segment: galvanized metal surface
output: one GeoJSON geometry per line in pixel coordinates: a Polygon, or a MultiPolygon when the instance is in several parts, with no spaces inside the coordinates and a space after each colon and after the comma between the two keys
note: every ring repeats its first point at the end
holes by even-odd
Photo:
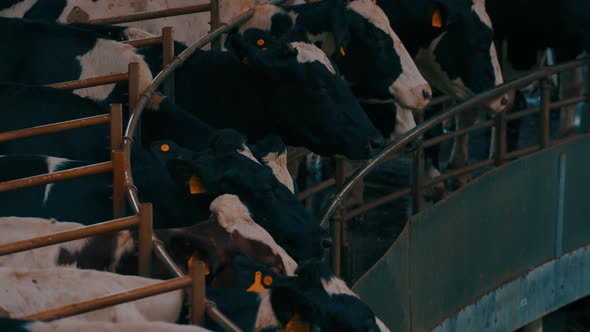
{"type": "Polygon", "coordinates": [[[389,251],[354,287],[359,294],[387,324],[393,330],[429,331],[448,318],[449,330],[508,330],[503,327],[519,327],[547,312],[551,308],[566,304],[575,297],[590,293],[590,288],[580,288],[586,281],[580,281],[586,272],[572,262],[573,257],[564,265],[570,268],[558,278],[543,275],[543,279],[535,279],[538,274],[523,277],[519,276],[555,258],[559,241],[564,253],[590,243],[590,227],[587,221],[588,205],[584,198],[590,197],[590,188],[586,174],[590,164],[587,151],[590,146],[590,137],[585,136],[503,166],[479,178],[447,199],[415,216],[389,251]],[[504,284],[521,280],[524,284],[509,286],[529,293],[525,313],[514,304],[518,298],[507,293],[488,293],[504,284]],[[551,293],[557,281],[565,278],[576,279],[576,283],[558,287],[562,293],[551,293]],[[460,309],[478,303],[460,318],[455,315],[460,309]],[[563,239],[559,235],[559,222],[563,223],[563,239]],[[560,221],[560,201],[564,204],[563,217],[560,221]],[[560,196],[560,186],[565,196],[560,196]]]}

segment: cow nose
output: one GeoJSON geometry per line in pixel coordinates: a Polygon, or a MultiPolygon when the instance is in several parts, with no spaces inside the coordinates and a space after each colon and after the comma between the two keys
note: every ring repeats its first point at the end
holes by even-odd
{"type": "Polygon", "coordinates": [[[507,106],[509,101],[508,99],[509,98],[505,96],[503,97],[502,97],[501,101],[501,105],[503,106],[507,106]]]}
{"type": "Polygon", "coordinates": [[[432,97],[431,91],[426,89],[425,88],[422,92],[422,95],[425,100],[430,100],[432,97]]]}
{"type": "Polygon", "coordinates": [[[332,247],[333,243],[331,238],[324,238],[323,240],[322,238],[321,244],[324,249],[328,249],[332,247]]]}

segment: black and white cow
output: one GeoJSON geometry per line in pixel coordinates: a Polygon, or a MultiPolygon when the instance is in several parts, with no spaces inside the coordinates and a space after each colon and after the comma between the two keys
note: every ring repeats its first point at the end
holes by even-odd
{"type": "MultiPolygon", "coordinates": [[[[209,204],[214,198],[227,193],[237,195],[250,212],[253,219],[268,231],[279,244],[297,260],[323,256],[323,246],[328,244],[325,239],[327,234],[306,211],[289,190],[276,179],[269,168],[259,164],[244,144],[243,138],[235,132],[222,131],[210,138],[211,149],[196,153],[182,149],[169,141],[154,143],[150,151],[135,150],[132,160],[134,180],[142,201],[154,203],[154,224],[156,228],[183,227],[209,218],[209,204]]],[[[111,174],[101,174],[69,181],[24,189],[0,194],[0,212],[4,216],[55,218],[59,220],[75,220],[84,224],[89,224],[111,219],[111,174]]],[[[0,157],[1,181],[9,180],[87,165],[89,163],[59,158],[40,156],[11,156],[0,157]]]]}
{"type": "MultiPolygon", "coordinates": [[[[63,23],[69,23],[87,19],[95,19],[113,17],[141,12],[161,10],[196,5],[195,0],[138,0],[128,1],[106,0],[102,1],[88,0],[65,0],[61,1],[45,0],[5,0],[0,5],[0,17],[12,17],[63,23]]],[[[159,35],[163,27],[173,27],[175,40],[188,44],[193,43],[210,31],[210,12],[205,12],[143,21],[126,23],[125,25],[136,28],[131,30],[138,31],[142,30],[159,35]]],[[[243,13],[252,7],[251,0],[220,0],[220,22],[227,22],[243,13]]],[[[143,38],[140,34],[130,33],[127,39],[143,38]]],[[[205,1],[196,1],[205,4],[205,1]]]]}
{"type": "Polygon", "coordinates": [[[16,319],[4,318],[0,318],[0,329],[4,332],[53,332],[57,331],[64,332],[160,332],[206,332],[210,330],[194,325],[181,325],[163,322],[118,322],[118,323],[98,321],[80,321],[73,319],[63,319],[51,322],[31,321],[25,321],[16,319]]]}
{"type": "MultiPolygon", "coordinates": [[[[304,43],[277,43],[277,47],[265,52],[236,38],[232,38],[233,49],[240,56],[227,52],[210,52],[200,51],[186,61],[183,68],[176,73],[176,100],[180,105],[214,127],[238,129],[254,140],[276,131],[289,145],[303,145],[321,154],[342,154],[352,159],[365,159],[383,143],[380,134],[371,124],[327,57],[313,45],[304,43]],[[242,62],[247,57],[248,65],[242,62]]],[[[104,39],[105,27],[101,26],[100,35],[86,29],[3,18],[0,22],[0,36],[7,34],[8,59],[0,64],[0,80],[31,84],[42,84],[126,71],[128,59],[121,55],[123,49],[132,55],[132,60],[142,63],[142,72],[147,70],[146,62],[131,46],[104,39]],[[41,53],[33,51],[54,43],[50,51],[41,53]],[[119,69],[109,69],[111,63],[116,62],[119,69]],[[31,54],[25,58],[20,54],[31,54]]],[[[161,46],[141,49],[154,73],[160,71],[161,61],[161,46]]],[[[121,101],[113,96],[120,96],[111,85],[99,88],[91,97],[96,100],[121,101]]],[[[142,78],[142,88],[148,84],[152,76],[148,71],[142,78]]]]}
{"type": "MultiPolygon", "coordinates": [[[[346,285],[343,281],[335,277],[323,263],[310,263],[300,265],[297,271],[297,276],[285,278],[273,278],[267,288],[249,292],[243,289],[219,289],[207,288],[207,298],[215,302],[221,311],[245,331],[272,331],[294,325],[307,326],[310,330],[333,331],[389,331],[386,327],[360,299],[346,285]]],[[[0,290],[7,295],[0,298],[0,305],[12,316],[16,317],[31,314],[45,309],[58,307],[157,283],[159,280],[113,274],[108,272],[75,269],[62,267],[50,269],[18,269],[5,267],[0,269],[0,290]]],[[[156,321],[171,322],[182,321],[181,313],[184,291],[176,291],[75,316],[76,320],[111,322],[137,322],[156,321]]],[[[215,323],[207,320],[204,328],[219,330],[215,323]]]]}
{"type": "MultiPolygon", "coordinates": [[[[590,7],[587,2],[579,0],[547,1],[532,2],[523,0],[509,1],[487,1],[486,8],[494,24],[495,38],[506,41],[506,60],[505,67],[518,71],[522,74],[538,67],[537,54],[548,48],[553,48],[556,63],[572,60],[586,52],[590,51],[590,7]]],[[[569,98],[582,95],[584,87],[582,71],[578,69],[560,74],[560,97],[569,98]]],[[[562,107],[560,123],[560,134],[567,135],[573,133],[574,123],[574,114],[577,104],[562,107]]]]}
{"type": "MultiPolygon", "coordinates": [[[[166,247],[174,260],[183,270],[188,270],[187,263],[190,257],[196,254],[201,259],[208,263],[209,271],[207,282],[211,287],[236,287],[235,269],[232,268],[232,260],[237,255],[242,255],[250,258],[280,276],[293,276],[297,264],[274,240],[265,230],[253,221],[246,206],[234,195],[222,195],[211,202],[211,216],[209,220],[191,226],[171,229],[156,229],[155,233],[166,247]]],[[[26,268],[50,268],[58,266],[69,266],[85,269],[93,269],[132,275],[138,275],[137,256],[138,247],[137,234],[125,230],[73,241],[0,257],[0,266],[26,268]]],[[[9,217],[0,218],[0,245],[80,228],[82,224],[70,222],[59,222],[53,219],[9,217]]],[[[152,275],[157,278],[166,278],[168,274],[164,266],[157,259],[152,265],[152,275]]]]}

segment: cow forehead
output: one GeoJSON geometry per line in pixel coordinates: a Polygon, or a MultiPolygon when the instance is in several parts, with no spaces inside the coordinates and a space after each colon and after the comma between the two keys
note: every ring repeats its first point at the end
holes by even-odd
{"type": "Polygon", "coordinates": [[[315,61],[319,62],[325,66],[332,74],[336,74],[335,70],[327,56],[323,51],[314,45],[308,43],[302,42],[291,42],[290,45],[295,48],[298,52],[297,57],[297,61],[300,63],[316,62],[315,61]]]}
{"type": "Polygon", "coordinates": [[[485,8],[485,0],[473,0],[472,11],[474,11],[479,18],[482,22],[483,23],[491,29],[492,29],[492,23],[490,18],[489,17],[485,8]]]}
{"type": "Polygon", "coordinates": [[[273,15],[280,14],[287,14],[284,10],[274,5],[261,5],[256,7],[252,18],[241,25],[238,30],[239,32],[243,32],[251,28],[255,28],[260,29],[267,31],[271,31],[272,20],[271,19],[273,15]]]}
{"type": "Polygon", "coordinates": [[[329,279],[321,278],[321,284],[324,289],[330,296],[335,295],[341,295],[343,294],[352,296],[358,298],[358,295],[353,292],[346,284],[343,280],[340,279],[335,276],[331,276],[329,279]]]}
{"type": "Polygon", "coordinates": [[[379,29],[383,31],[390,36],[395,40],[400,40],[397,36],[393,31],[390,25],[390,23],[387,17],[380,7],[378,6],[370,0],[356,0],[349,3],[348,6],[349,9],[357,13],[368,20],[372,24],[379,29]]]}

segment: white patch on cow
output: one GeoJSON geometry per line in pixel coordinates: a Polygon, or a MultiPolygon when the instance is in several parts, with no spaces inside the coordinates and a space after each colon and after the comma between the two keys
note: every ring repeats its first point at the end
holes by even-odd
{"type": "Polygon", "coordinates": [[[69,319],[62,319],[51,322],[33,322],[26,325],[26,330],[33,332],[118,332],[204,332],[211,331],[198,326],[190,325],[180,325],[163,322],[120,322],[116,323],[108,322],[88,322],[69,319]]]}
{"type": "Polygon", "coordinates": [[[395,139],[403,135],[416,127],[415,120],[413,114],[410,110],[404,108],[396,104],[396,121],[393,133],[391,139],[395,139]]]}
{"type": "MultiPolygon", "coordinates": [[[[271,17],[278,14],[288,14],[284,10],[277,6],[273,5],[260,5],[255,8],[253,15],[250,19],[238,27],[238,32],[242,33],[249,29],[254,28],[266,31],[271,31],[272,23],[271,17]]],[[[293,19],[292,24],[295,22],[293,19]]]]}
{"type": "Polygon", "coordinates": [[[472,11],[474,11],[481,21],[483,23],[491,29],[492,29],[492,23],[490,18],[485,8],[485,0],[473,0],[472,11]]]}
{"type": "Polygon", "coordinates": [[[276,152],[272,152],[262,158],[265,164],[269,166],[277,179],[284,185],[294,194],[294,184],[287,167],[287,153],[286,149],[283,153],[279,154],[276,152]]]}
{"type": "Polygon", "coordinates": [[[157,37],[160,35],[153,34],[143,30],[136,28],[128,28],[125,30],[125,34],[128,40],[140,39],[157,37]]]}
{"type": "Polygon", "coordinates": [[[303,42],[291,42],[290,45],[294,47],[298,51],[297,58],[298,62],[301,63],[315,62],[315,61],[319,62],[325,66],[335,76],[336,72],[331,62],[323,51],[317,47],[315,45],[303,42]]]}
{"type": "Polygon", "coordinates": [[[332,32],[323,32],[319,34],[315,35],[308,32],[307,36],[310,42],[314,44],[317,42],[321,42],[321,48],[325,54],[327,54],[331,58],[336,50],[336,44],[334,36],[332,32]]]}
{"type": "Polygon", "coordinates": [[[321,277],[321,283],[324,289],[330,296],[335,295],[344,294],[359,298],[359,296],[350,289],[343,280],[340,279],[335,276],[331,276],[328,281],[321,277]]]}
{"type": "MultiPolygon", "coordinates": [[[[134,276],[126,276],[107,272],[59,267],[48,269],[18,269],[2,267],[0,271],[0,305],[16,317],[28,315],[45,310],[85,301],[156,284],[162,281],[134,276]]],[[[183,290],[177,290],[172,292],[162,294],[79,315],[73,316],[73,319],[92,321],[124,322],[145,321],[155,321],[174,322],[178,319],[183,300],[183,290]]]]}
{"type": "Polygon", "coordinates": [[[132,253],[135,247],[135,243],[130,232],[126,230],[118,232],[116,242],[117,240],[117,246],[115,250],[113,262],[109,268],[109,271],[114,272],[119,265],[121,259],[125,254],[132,253]]]}
{"type": "Polygon", "coordinates": [[[375,321],[376,319],[376,323],[379,328],[381,332],[390,332],[389,328],[378,318],[376,316],[375,321]]]}
{"type": "MultiPolygon", "coordinates": [[[[140,82],[139,87],[141,92],[151,83],[152,75],[142,56],[135,53],[133,47],[129,45],[105,39],[97,39],[96,45],[87,53],[76,58],[80,63],[82,70],[79,80],[95,77],[128,72],[128,63],[135,62],[139,63],[140,82]]],[[[74,93],[94,100],[101,101],[107,98],[114,88],[116,84],[110,84],[102,86],[75,90],[74,93]]]]}
{"type": "Polygon", "coordinates": [[[24,0],[15,4],[10,7],[0,10],[0,17],[13,17],[22,18],[27,11],[35,4],[36,4],[38,0],[24,0]]]}
{"type": "Polygon", "coordinates": [[[473,92],[467,87],[465,85],[460,78],[451,80],[446,72],[442,68],[438,62],[434,54],[437,45],[446,33],[446,31],[432,41],[428,48],[429,49],[420,49],[414,59],[416,64],[420,67],[421,72],[431,84],[444,92],[444,93],[449,94],[458,99],[466,99],[473,95],[473,92]]]}
{"type": "Polygon", "coordinates": [[[236,195],[225,194],[216,198],[210,205],[210,211],[215,217],[219,225],[225,229],[229,233],[237,232],[245,238],[260,242],[268,246],[273,253],[280,256],[287,275],[291,276],[295,275],[295,271],[298,265],[285,251],[284,249],[277,244],[269,233],[253,221],[251,217],[248,209],[240,200],[236,195]]]}
{"type": "Polygon", "coordinates": [[[249,148],[245,145],[243,145],[241,150],[238,150],[237,152],[242,155],[250,159],[258,164],[260,164],[260,163],[254,156],[249,148]]]}
{"type": "MultiPolygon", "coordinates": [[[[495,77],[495,84],[496,86],[504,83],[503,74],[499,62],[496,49],[493,42],[490,47],[490,57],[491,59],[495,77]]],[[[503,94],[493,99],[488,102],[488,106],[495,112],[501,112],[506,108],[506,104],[502,104],[502,100],[509,100],[509,94],[503,94]]]]}
{"type": "MultiPolygon", "coordinates": [[[[54,173],[57,168],[66,164],[69,160],[64,158],[50,157],[46,157],[46,161],[48,168],[48,174],[54,173]]],[[[54,183],[50,183],[45,186],[44,196],[42,204],[45,205],[49,197],[50,192],[52,187],[53,187],[54,183]]]]}
{"type": "Polygon", "coordinates": [[[400,58],[402,71],[400,75],[389,88],[389,92],[395,97],[400,104],[409,109],[423,109],[428,103],[430,99],[424,98],[423,91],[427,91],[431,96],[432,94],[430,86],[421,74],[412,58],[399,38],[393,30],[386,15],[380,7],[370,0],[354,0],[348,4],[348,8],[354,11],[366,19],[377,28],[382,30],[392,39],[394,49],[400,58]]]}
{"type": "Polygon", "coordinates": [[[255,322],[254,331],[256,332],[269,327],[277,327],[281,325],[277,318],[272,308],[270,297],[270,290],[263,290],[258,292],[259,300],[259,307],[256,318],[255,322]]]}

